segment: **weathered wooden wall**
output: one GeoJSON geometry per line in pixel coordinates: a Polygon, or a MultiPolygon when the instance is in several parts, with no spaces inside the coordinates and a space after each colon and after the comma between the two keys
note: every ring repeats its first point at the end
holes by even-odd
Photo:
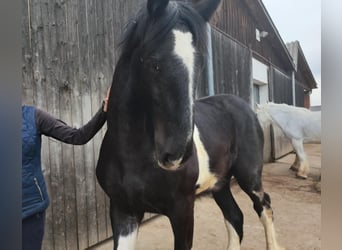
{"type": "MultiPolygon", "coordinates": [[[[79,127],[87,122],[98,109],[107,89],[110,85],[118,52],[117,47],[122,30],[132,15],[146,0],[33,0],[22,0],[23,74],[22,95],[23,103],[36,105],[73,126],[79,127]]],[[[44,173],[51,199],[51,204],[47,211],[46,229],[43,249],[84,249],[111,236],[111,230],[108,215],[108,200],[97,183],[95,175],[95,168],[104,129],[84,146],[74,146],[63,144],[52,139],[43,138],[42,160],[44,173]]],[[[229,34],[225,34],[216,29],[212,29],[214,79],[215,93],[229,93],[237,95],[250,102],[251,90],[251,59],[253,50],[271,60],[272,63],[281,66],[281,62],[272,53],[270,44],[250,44],[249,40],[254,40],[255,32],[254,20],[249,16],[243,5],[238,0],[225,0],[221,7],[220,15],[215,16],[216,26],[229,34]]],[[[274,100],[289,102],[291,84],[289,84],[287,76],[274,71],[273,76],[274,100]]],[[[202,79],[198,88],[197,96],[203,96],[208,94],[207,82],[202,79]]],[[[206,77],[205,71],[202,77],[206,77]]]]}
{"type": "MultiPolygon", "coordinates": [[[[23,103],[37,106],[72,126],[79,127],[87,122],[99,108],[106,91],[110,85],[117,55],[117,46],[122,28],[143,1],[123,0],[22,0],[22,38],[23,72],[22,97],[23,103]]],[[[42,154],[42,162],[44,174],[51,200],[50,205],[47,211],[45,235],[43,249],[84,249],[110,236],[111,230],[108,215],[108,200],[97,183],[95,175],[95,169],[100,145],[104,129],[84,146],[71,146],[43,137],[42,154]]]]}
{"type": "Polygon", "coordinates": [[[304,104],[305,97],[304,88],[302,84],[301,84],[297,81],[296,80],[295,89],[296,87],[295,92],[295,99],[296,101],[295,106],[302,107],[306,106],[304,104]]]}
{"type": "Polygon", "coordinates": [[[250,102],[251,74],[251,54],[248,48],[245,47],[233,40],[217,29],[212,29],[213,57],[214,79],[215,94],[224,93],[230,93],[239,96],[249,102],[250,102]]]}
{"type": "Polygon", "coordinates": [[[271,155],[271,159],[272,161],[277,160],[292,152],[294,150],[290,140],[288,139],[280,128],[280,127],[275,124],[271,126],[271,146],[272,150],[271,155]]]}
{"type": "Polygon", "coordinates": [[[291,105],[293,104],[292,84],[292,80],[291,76],[288,75],[273,67],[271,68],[272,74],[272,83],[271,81],[273,92],[273,101],[277,103],[285,103],[291,105]]]}
{"type": "Polygon", "coordinates": [[[263,30],[264,23],[259,22],[262,18],[260,13],[257,1],[251,0],[222,0],[221,6],[211,23],[228,35],[246,46],[252,50],[270,61],[279,68],[289,70],[288,63],[284,63],[284,59],[280,57],[280,51],[276,51],[272,42],[272,39],[265,39],[260,42],[256,41],[256,29],[263,30]],[[258,20],[250,13],[253,12],[258,13],[258,20]]]}

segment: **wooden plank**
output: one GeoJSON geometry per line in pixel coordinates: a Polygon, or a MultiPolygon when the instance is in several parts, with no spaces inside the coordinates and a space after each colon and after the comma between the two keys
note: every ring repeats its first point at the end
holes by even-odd
{"type": "Polygon", "coordinates": [[[272,125],[271,127],[271,131],[272,151],[272,156],[273,160],[276,160],[281,158],[292,152],[294,150],[290,141],[285,135],[281,129],[276,125],[272,125]]]}
{"type": "MultiPolygon", "coordinates": [[[[63,99],[61,99],[61,109],[65,115],[61,117],[67,124],[72,125],[74,108],[73,107],[73,90],[75,83],[73,80],[76,73],[75,59],[77,56],[77,50],[75,49],[76,39],[76,29],[77,17],[75,14],[75,1],[68,1],[63,6],[65,14],[65,25],[64,29],[65,35],[64,58],[60,58],[68,67],[62,70],[65,75],[63,80],[65,85],[60,90],[61,94],[63,94],[63,99]]],[[[73,146],[69,145],[63,145],[63,151],[62,151],[64,162],[63,160],[64,176],[64,187],[65,203],[64,207],[66,220],[66,249],[77,249],[77,227],[76,195],[75,180],[75,165],[73,151],[73,146]]]]}
{"type": "MultiPolygon", "coordinates": [[[[87,204],[88,226],[88,244],[92,245],[98,242],[97,222],[96,199],[95,193],[96,193],[95,183],[94,164],[95,161],[94,156],[94,144],[92,140],[89,143],[85,145],[86,149],[86,170],[87,192],[87,204]]],[[[92,82],[94,79],[94,67],[96,62],[94,61],[96,42],[96,18],[95,1],[86,1],[87,5],[86,6],[88,14],[87,22],[88,32],[88,50],[87,61],[89,69],[88,76],[89,82],[87,82],[87,87],[83,93],[83,102],[86,109],[84,113],[84,118],[87,118],[87,121],[83,121],[84,123],[90,120],[93,114],[92,103],[92,82]],[[87,104],[84,104],[86,100],[87,104]]]]}
{"type": "MultiPolygon", "coordinates": [[[[103,17],[104,17],[104,8],[103,1],[97,1],[95,5],[95,14],[97,18],[95,24],[96,37],[95,39],[96,43],[94,49],[94,57],[95,69],[95,73],[91,82],[92,100],[92,107],[93,113],[97,112],[102,103],[102,101],[105,95],[104,80],[103,67],[105,55],[105,29],[104,25],[105,21],[103,17]]],[[[94,150],[94,163],[93,167],[95,183],[96,208],[97,216],[97,223],[98,241],[101,241],[107,238],[106,220],[105,211],[105,195],[102,189],[99,185],[96,179],[95,170],[99,154],[100,147],[102,140],[101,134],[99,133],[93,138],[94,150]]]]}
{"type": "MultiPolygon", "coordinates": [[[[78,40],[77,45],[79,53],[78,54],[78,69],[79,73],[77,82],[75,82],[75,89],[74,89],[77,100],[75,106],[76,115],[79,126],[84,125],[87,120],[84,116],[85,108],[83,105],[84,101],[83,93],[85,88],[88,84],[88,79],[87,75],[90,69],[88,63],[88,34],[87,13],[86,9],[87,1],[79,1],[78,15],[77,36],[78,40]]],[[[74,147],[75,153],[76,184],[77,198],[78,240],[79,246],[78,244],[79,249],[84,249],[89,246],[88,233],[88,206],[87,191],[86,162],[85,155],[87,155],[87,146],[80,147],[74,147]]]]}
{"type": "MultiPolygon", "coordinates": [[[[61,117],[61,102],[65,101],[60,96],[60,87],[62,87],[64,83],[63,82],[65,78],[64,73],[64,63],[63,58],[65,58],[65,50],[64,46],[65,38],[65,12],[60,3],[56,2],[50,6],[51,27],[54,29],[51,33],[51,72],[50,93],[48,94],[49,100],[52,106],[49,111],[52,114],[56,117],[61,117]]],[[[66,242],[66,222],[64,204],[65,204],[64,187],[64,178],[63,159],[62,157],[63,153],[62,149],[64,145],[61,143],[51,139],[50,148],[50,158],[52,163],[51,168],[51,195],[53,216],[52,221],[53,224],[54,250],[67,249],[66,242]]]]}
{"type": "MultiPolygon", "coordinates": [[[[75,202],[76,201],[75,186],[75,168],[73,158],[73,145],[63,144],[62,147],[62,163],[61,168],[63,168],[63,190],[65,202],[64,206],[65,222],[65,227],[66,249],[77,249],[77,241],[74,240],[77,239],[76,205],[75,202]]],[[[61,91],[60,96],[60,107],[61,119],[68,124],[72,124],[71,109],[72,109],[71,102],[71,88],[66,88],[61,91]]]]}
{"type": "MultiPolygon", "coordinates": [[[[34,93],[33,102],[31,103],[44,110],[47,110],[46,89],[46,75],[44,58],[45,46],[44,42],[46,33],[43,22],[42,21],[47,15],[46,11],[42,10],[41,5],[36,2],[30,2],[26,3],[30,5],[29,10],[36,15],[30,15],[30,25],[31,23],[30,36],[34,43],[29,43],[30,49],[31,54],[27,55],[27,58],[30,58],[31,67],[29,72],[32,72],[29,79],[25,79],[32,84],[32,88],[28,92],[34,93]]],[[[48,191],[50,190],[49,181],[50,164],[49,157],[49,153],[47,140],[45,137],[42,142],[42,168],[48,191]]],[[[46,218],[45,237],[46,241],[52,241],[52,227],[50,223],[51,221],[51,208],[49,208],[46,214],[46,218]]]]}
{"type": "MultiPolygon", "coordinates": [[[[62,147],[61,143],[55,140],[50,138],[49,140],[50,158],[50,167],[51,171],[50,178],[50,203],[52,214],[48,215],[47,222],[52,224],[53,241],[48,243],[51,248],[51,242],[53,245],[53,249],[66,249],[65,240],[65,223],[64,208],[63,181],[62,158],[62,147]]],[[[54,93],[56,93],[56,89],[52,88],[47,93],[49,96],[49,107],[48,112],[56,117],[59,117],[59,96],[54,93]],[[54,94],[56,95],[49,95],[49,94],[54,94]]]]}
{"type": "MultiPolygon", "coordinates": [[[[48,1],[43,1],[40,5],[41,15],[40,14],[41,22],[41,26],[43,36],[41,40],[39,40],[39,44],[43,46],[42,51],[38,53],[39,61],[41,62],[40,66],[40,70],[36,71],[35,76],[39,71],[42,78],[42,85],[37,88],[44,97],[44,99],[41,103],[43,110],[48,110],[48,87],[47,83],[49,79],[49,73],[51,53],[50,44],[50,13],[48,3],[48,1]]],[[[44,176],[46,183],[49,195],[51,198],[51,174],[50,151],[49,140],[45,137],[42,142],[42,164],[44,176]]],[[[52,211],[52,206],[49,206],[46,212],[45,231],[45,247],[51,246],[50,242],[54,242],[54,235],[52,211]]]]}
{"type": "MultiPolygon", "coordinates": [[[[58,93],[55,89],[51,87],[52,83],[55,79],[54,71],[52,70],[53,64],[52,58],[55,52],[56,46],[56,42],[54,38],[57,32],[55,26],[50,25],[55,22],[55,18],[53,10],[53,6],[46,1],[44,6],[46,15],[43,19],[47,24],[44,29],[45,35],[44,41],[45,51],[46,79],[46,95],[49,99],[46,105],[46,111],[53,115],[56,115],[56,110],[58,107],[59,100],[58,93]]],[[[49,178],[47,185],[50,197],[50,205],[47,211],[46,216],[45,235],[44,240],[43,249],[54,249],[55,239],[55,222],[54,215],[56,210],[55,208],[58,203],[54,201],[55,189],[52,185],[54,176],[54,170],[59,163],[55,160],[60,149],[59,145],[56,145],[53,141],[49,139],[48,141],[49,149],[49,167],[50,171],[49,178]]],[[[60,160],[59,158],[56,160],[60,160]]]]}
{"type": "MultiPolygon", "coordinates": [[[[88,245],[92,245],[96,243],[98,239],[97,232],[97,217],[96,208],[95,185],[94,164],[95,160],[93,150],[93,141],[89,141],[85,146],[85,152],[84,156],[85,162],[86,189],[87,195],[86,199],[87,203],[88,232],[88,245]]],[[[90,120],[92,115],[91,110],[91,97],[89,92],[85,94],[83,91],[83,97],[82,101],[83,109],[83,124],[90,120]]]]}
{"type": "MultiPolygon", "coordinates": [[[[88,241],[87,208],[87,204],[86,200],[87,195],[86,188],[85,163],[84,158],[85,150],[84,146],[76,146],[73,148],[74,152],[75,174],[76,197],[77,217],[77,233],[78,249],[84,249],[89,246],[88,241]]],[[[81,89],[83,81],[82,82],[79,78],[77,83],[76,81],[75,83],[73,101],[73,122],[74,126],[79,127],[83,126],[82,115],[82,111],[83,107],[82,104],[81,89]]]]}
{"type": "Polygon", "coordinates": [[[22,87],[22,104],[33,105],[34,96],[33,87],[33,81],[32,62],[31,29],[31,8],[32,8],[30,0],[22,0],[22,14],[23,12],[22,31],[23,48],[22,59],[23,64],[22,73],[23,78],[22,87]]]}

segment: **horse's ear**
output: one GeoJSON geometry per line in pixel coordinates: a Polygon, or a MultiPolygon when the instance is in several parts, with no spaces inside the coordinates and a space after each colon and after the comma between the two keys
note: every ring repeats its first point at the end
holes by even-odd
{"type": "Polygon", "coordinates": [[[148,0],[147,5],[148,12],[151,18],[152,17],[158,17],[167,6],[169,2],[169,0],[148,0]]]}
{"type": "Polygon", "coordinates": [[[221,1],[222,0],[201,0],[199,1],[198,1],[194,4],[194,8],[197,10],[204,19],[207,23],[215,12],[217,8],[221,1]]]}

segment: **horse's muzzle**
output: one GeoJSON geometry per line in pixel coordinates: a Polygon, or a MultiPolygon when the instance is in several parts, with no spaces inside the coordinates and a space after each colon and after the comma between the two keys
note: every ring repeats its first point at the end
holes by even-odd
{"type": "Polygon", "coordinates": [[[158,161],[158,165],[163,169],[167,170],[172,171],[179,169],[181,166],[182,158],[177,160],[172,161],[168,160],[164,160],[163,162],[158,161]]]}

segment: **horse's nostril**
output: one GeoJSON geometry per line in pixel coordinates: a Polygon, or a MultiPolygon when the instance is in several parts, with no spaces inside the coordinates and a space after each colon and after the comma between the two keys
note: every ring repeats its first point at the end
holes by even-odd
{"type": "Polygon", "coordinates": [[[172,162],[172,154],[168,153],[164,153],[161,159],[163,164],[164,165],[166,166],[171,164],[172,162]]]}

